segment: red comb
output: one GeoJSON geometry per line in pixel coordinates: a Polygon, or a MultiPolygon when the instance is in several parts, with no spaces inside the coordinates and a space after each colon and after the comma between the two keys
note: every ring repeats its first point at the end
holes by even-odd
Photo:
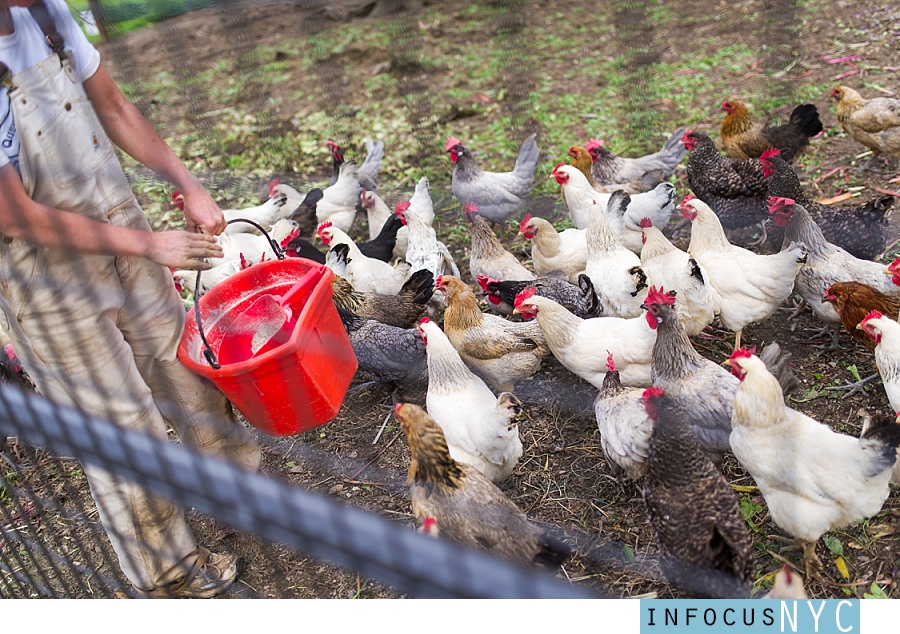
{"type": "Polygon", "coordinates": [[[487,286],[494,283],[498,283],[498,280],[486,276],[478,275],[477,274],[476,279],[483,292],[487,292],[487,286]]]}
{"type": "Polygon", "coordinates": [[[605,141],[594,138],[590,138],[586,145],[586,149],[590,152],[592,150],[596,148],[602,147],[605,141]]]}
{"type": "Polygon", "coordinates": [[[641,219],[640,223],[640,227],[643,228],[648,228],[653,226],[652,222],[650,218],[645,217],[641,219]]]}
{"type": "Polygon", "coordinates": [[[794,200],[789,198],[770,196],[767,200],[769,213],[775,214],[785,210],[795,204],[794,200]]]}
{"type": "Polygon", "coordinates": [[[616,372],[614,360],[612,353],[608,349],[607,351],[608,354],[606,363],[608,372],[616,372]]]}
{"type": "Polygon", "coordinates": [[[536,292],[536,287],[527,287],[516,296],[514,306],[518,309],[524,301],[534,296],[536,292]]]}
{"type": "Polygon", "coordinates": [[[332,140],[328,140],[323,144],[333,149],[337,148],[337,143],[332,140]]]}
{"type": "Polygon", "coordinates": [[[250,266],[245,257],[243,253],[239,253],[240,265],[240,269],[243,270],[247,269],[250,266]]]}
{"type": "Polygon", "coordinates": [[[332,226],[332,221],[326,221],[322,223],[317,227],[316,233],[320,235],[321,231],[332,226]]]}
{"type": "Polygon", "coordinates": [[[775,156],[780,156],[780,149],[772,147],[766,150],[761,154],[760,159],[762,161],[775,156]]]}
{"type": "Polygon", "coordinates": [[[683,207],[691,201],[695,199],[695,195],[691,193],[691,194],[686,195],[682,201],[681,206],[683,207]]]}
{"type": "Polygon", "coordinates": [[[528,212],[523,218],[521,222],[520,223],[520,230],[523,234],[525,231],[526,227],[532,218],[532,215],[528,212]]]}
{"type": "Polygon", "coordinates": [[[406,200],[401,200],[396,204],[395,209],[395,214],[398,215],[406,211],[410,208],[410,201],[406,200]]]}
{"type": "Polygon", "coordinates": [[[275,195],[275,189],[280,183],[279,179],[275,179],[270,183],[269,188],[269,196],[270,198],[275,195]]]}
{"type": "Polygon", "coordinates": [[[419,319],[418,324],[421,325],[426,323],[430,323],[431,321],[429,317],[424,316],[419,319]]]}
{"type": "Polygon", "coordinates": [[[751,357],[753,353],[750,349],[744,348],[739,348],[733,352],[729,359],[732,363],[735,359],[742,358],[747,358],[751,357]]]}
{"type": "Polygon", "coordinates": [[[888,269],[889,270],[893,272],[899,268],[900,268],[900,257],[898,257],[887,267],[888,269]]]}
{"type": "Polygon", "coordinates": [[[297,238],[301,235],[301,231],[299,227],[296,227],[289,232],[289,233],[281,242],[279,246],[284,250],[293,240],[297,238]]]}
{"type": "Polygon", "coordinates": [[[399,413],[399,409],[405,404],[403,403],[397,403],[394,408],[394,411],[395,415],[399,413]]]}
{"type": "Polygon", "coordinates": [[[694,130],[690,128],[686,130],[686,131],[683,135],[681,140],[683,142],[692,134],[694,130]]]}
{"type": "Polygon", "coordinates": [[[653,398],[665,395],[665,391],[662,387],[653,386],[644,390],[642,396],[642,400],[646,401],[653,398]]]}
{"type": "Polygon", "coordinates": [[[451,150],[457,145],[461,145],[462,141],[452,136],[448,136],[444,149],[445,152],[449,152],[451,150]]]}
{"type": "Polygon", "coordinates": [[[477,213],[479,209],[477,203],[473,202],[467,202],[463,204],[463,210],[464,214],[473,213],[477,213]]]}
{"type": "Polygon", "coordinates": [[[872,319],[879,319],[885,317],[879,310],[873,310],[867,314],[860,323],[861,326],[866,323],[872,319]]]}
{"type": "Polygon", "coordinates": [[[561,163],[559,163],[554,169],[552,173],[552,174],[556,174],[559,169],[567,164],[563,162],[561,163]]]}
{"type": "Polygon", "coordinates": [[[664,305],[673,306],[676,302],[676,298],[665,291],[662,287],[656,288],[655,286],[651,286],[645,300],[645,304],[664,305]]]}
{"type": "Polygon", "coordinates": [[[436,279],[435,282],[435,286],[439,288],[440,288],[443,280],[443,275],[439,275],[436,279]]]}
{"type": "Polygon", "coordinates": [[[182,193],[180,190],[176,189],[172,194],[171,200],[174,202],[180,197],[182,197],[182,193]]]}

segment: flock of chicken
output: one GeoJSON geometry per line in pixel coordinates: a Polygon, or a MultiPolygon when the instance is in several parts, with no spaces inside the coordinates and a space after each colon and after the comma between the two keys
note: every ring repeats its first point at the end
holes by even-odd
{"type": "MultiPolygon", "coordinates": [[[[411,199],[389,207],[376,191],[383,144],[369,142],[367,159],[358,169],[333,142],[333,184],[303,196],[276,181],[264,205],[225,214],[257,221],[288,254],[315,259],[335,271],[334,300],[358,358],[360,377],[370,381],[426,387],[425,408],[401,403],[394,409],[411,451],[409,474],[412,508],[422,530],[521,561],[558,565],[570,555],[569,548],[534,526],[494,484],[510,475],[524,452],[517,424],[523,413],[514,385],[536,373],[547,354],[598,389],[594,410],[610,469],[642,483],[664,575],[687,596],[747,597],[755,568],[751,541],[736,498],[718,468],[725,453],[731,451],[757,482],[775,523],[803,546],[807,574],[819,574],[814,545],[824,533],[877,513],[887,497],[900,441],[900,427],[891,419],[870,420],[859,439],[840,434],[785,405],[785,393],[798,386],[787,355],[772,343],[758,357],[741,346],[742,329],[772,315],[795,292],[838,338],[841,324],[872,349],[893,408],[900,411],[899,266],[889,268],[872,260],[883,254],[890,196],[852,208],[835,209],[807,199],[790,164],[823,129],[814,105],[797,106],[786,125],[771,127],[753,122],[745,105],[728,100],[720,133],[728,156],[722,156],[708,135],[692,130],[677,130],[657,153],[634,159],[615,156],[597,139],[568,150],[572,160],[553,169],[574,228],[558,231],[546,220],[525,214],[519,231],[531,244],[531,269],[504,248],[492,228],[518,216],[526,205],[540,155],[533,134],[524,141],[512,172],[485,172],[464,142],[450,136],[444,148],[454,164],[452,188],[472,232],[468,268],[475,287],[465,282],[448,248],[436,238],[428,179],[420,180],[411,199]],[[729,371],[697,353],[689,337],[702,333],[717,316],[721,325],[737,334],[729,371]],[[688,150],[687,176],[692,192],[679,206],[691,233],[688,252],[677,249],[663,233],[677,204],[670,178],[688,150]],[[731,244],[730,231],[762,223],[764,238],[778,251],[763,255],[731,244]],[[357,243],[349,234],[358,210],[367,215],[370,239],[357,243]],[[330,249],[324,254],[303,237],[313,234],[330,249]],[[480,308],[479,289],[489,310],[480,308]]],[[[834,90],[843,129],[884,158],[900,156],[900,100],[865,100],[850,88],[834,90]]],[[[233,223],[221,238],[226,257],[201,277],[200,290],[273,253],[272,244],[246,223],[233,223]]],[[[776,595],[801,596],[803,587],[786,571],[777,578],[776,595]]],[[[197,283],[190,272],[175,272],[177,280],[197,283]]]]}

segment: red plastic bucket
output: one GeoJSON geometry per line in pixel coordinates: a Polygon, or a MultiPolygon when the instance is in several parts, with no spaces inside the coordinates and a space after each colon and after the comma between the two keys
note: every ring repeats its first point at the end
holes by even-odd
{"type": "Polygon", "coordinates": [[[178,353],[179,359],[192,371],[211,380],[255,427],[268,434],[278,436],[297,434],[326,423],[336,416],[357,368],[355,355],[332,300],[331,284],[333,277],[332,271],[312,261],[301,258],[285,258],[255,264],[215,285],[188,314],[178,353]],[[304,297],[292,303],[295,322],[290,338],[285,343],[244,360],[213,367],[204,353],[206,349],[198,328],[195,311],[199,307],[203,330],[214,360],[218,360],[223,344],[229,345],[229,327],[261,295],[285,295],[312,267],[325,269],[319,281],[304,297]]]}

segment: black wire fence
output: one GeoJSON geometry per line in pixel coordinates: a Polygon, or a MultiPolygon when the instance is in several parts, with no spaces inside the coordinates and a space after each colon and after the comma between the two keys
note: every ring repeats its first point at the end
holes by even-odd
{"type": "Polygon", "coordinates": [[[340,505],[321,496],[239,468],[223,460],[97,419],[9,386],[0,386],[0,436],[12,436],[2,451],[4,477],[0,483],[0,597],[140,597],[122,577],[115,556],[103,536],[103,529],[72,476],[81,464],[99,467],[250,533],[353,570],[411,596],[441,598],[598,598],[597,594],[534,570],[526,569],[441,540],[437,540],[350,506],[340,505]]]}

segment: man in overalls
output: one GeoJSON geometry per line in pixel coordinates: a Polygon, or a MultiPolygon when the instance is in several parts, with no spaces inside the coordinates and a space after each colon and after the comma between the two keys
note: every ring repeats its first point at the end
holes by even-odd
{"type": "MultiPolygon", "coordinates": [[[[183,442],[201,450],[213,452],[251,471],[258,468],[261,453],[250,432],[234,420],[230,404],[212,384],[186,370],[175,356],[186,316],[167,267],[208,269],[199,259],[223,255],[214,237],[226,228],[224,215],[208,193],[115,85],[61,0],[0,0],[0,309],[0,321],[40,392],[50,399],[166,440],[168,420],[183,442]],[[110,141],[180,189],[184,193],[187,231],[152,232],[119,165],[110,141]]],[[[239,573],[235,555],[213,554],[196,544],[181,508],[99,468],[85,464],[84,470],[100,515],[124,572],[137,589],[151,596],[212,597],[226,589],[239,573]]]]}

